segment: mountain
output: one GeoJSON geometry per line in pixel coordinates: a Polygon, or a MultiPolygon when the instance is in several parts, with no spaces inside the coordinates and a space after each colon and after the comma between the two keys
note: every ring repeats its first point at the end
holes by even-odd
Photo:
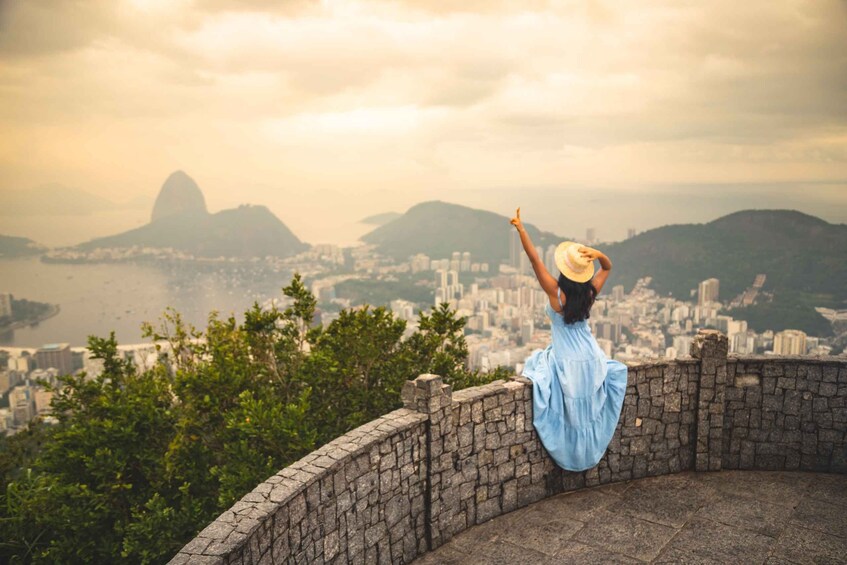
{"type": "MultiPolygon", "coordinates": [[[[439,201],[432,201],[415,205],[400,217],[375,229],[362,237],[362,241],[376,245],[379,252],[400,260],[405,259],[417,253],[423,253],[433,258],[449,258],[454,251],[469,251],[473,261],[488,262],[493,268],[509,259],[509,237],[514,228],[509,222],[511,218],[494,213],[439,201]]],[[[542,246],[560,242],[564,239],[547,232],[543,232],[529,224],[524,224],[535,245],[542,246]]]]}
{"type": "Polygon", "coordinates": [[[387,212],[369,216],[360,220],[360,223],[379,226],[386,224],[402,216],[402,214],[395,212],[387,212]]]}
{"type": "Polygon", "coordinates": [[[123,248],[135,246],[161,248],[171,248],[200,257],[260,257],[269,256],[286,257],[308,249],[308,245],[300,241],[267,207],[245,205],[211,214],[207,212],[203,195],[196,183],[184,173],[177,171],[166,180],[157,198],[153,213],[154,220],[144,226],[112,236],[98,238],[74,247],[79,250],[88,251],[99,248],[123,248]]]}
{"type": "Polygon", "coordinates": [[[0,258],[7,258],[22,257],[40,254],[46,250],[45,247],[27,238],[0,235],[0,258]]]}
{"type": "Polygon", "coordinates": [[[790,210],[745,210],[722,217],[705,224],[669,225],[644,232],[630,239],[602,247],[614,263],[614,283],[630,288],[640,276],[653,276],[652,287],[658,291],[686,299],[699,282],[712,277],[720,279],[720,299],[727,300],[742,292],[759,272],[767,275],[765,289],[784,292],[828,295],[839,302],[847,298],[847,224],[830,224],[818,218],[790,210]]]}
{"type": "Polygon", "coordinates": [[[194,180],[182,171],[178,170],[172,173],[166,180],[162,187],[154,204],[152,215],[153,222],[172,215],[189,213],[206,214],[207,212],[204,196],[194,180]]]}
{"type": "Polygon", "coordinates": [[[78,189],[66,187],[59,184],[48,184],[29,190],[10,190],[4,197],[4,206],[0,207],[0,216],[23,216],[82,215],[121,208],[116,204],[109,200],[78,189]]]}

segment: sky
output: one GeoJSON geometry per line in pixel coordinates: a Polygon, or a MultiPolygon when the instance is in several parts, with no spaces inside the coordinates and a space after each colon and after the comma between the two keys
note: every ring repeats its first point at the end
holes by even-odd
{"type": "MultiPolygon", "coordinates": [[[[801,207],[837,223],[847,221],[847,3],[843,0],[519,0],[0,0],[0,198],[15,198],[19,191],[56,183],[119,201],[148,196],[150,203],[169,172],[182,168],[198,182],[212,211],[246,202],[267,205],[307,242],[345,239],[338,226],[373,212],[402,211],[417,202],[436,198],[510,213],[520,203],[554,232],[556,217],[590,216],[572,230],[603,223],[602,211],[590,203],[630,202],[606,233],[619,238],[627,226],[646,228],[672,213],[648,221],[636,214],[639,195],[685,204],[686,193],[725,195],[720,207],[703,207],[701,215],[722,212],[736,194],[763,207],[801,207]]],[[[57,241],[66,224],[38,220],[7,222],[7,230],[57,241]]],[[[134,225],[146,220],[147,210],[132,217],[134,225]]]]}

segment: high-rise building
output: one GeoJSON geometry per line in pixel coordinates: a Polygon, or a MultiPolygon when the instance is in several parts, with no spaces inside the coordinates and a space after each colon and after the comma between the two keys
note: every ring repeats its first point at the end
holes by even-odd
{"type": "Polygon", "coordinates": [[[636,233],[636,229],[634,228],[628,228],[627,233],[627,239],[629,239],[635,237],[636,233]]]}
{"type": "Polygon", "coordinates": [[[460,252],[453,252],[450,262],[450,269],[455,271],[459,271],[461,266],[461,256],[460,252]]]}
{"type": "Polygon", "coordinates": [[[6,317],[11,318],[12,314],[12,295],[9,293],[0,293],[0,319],[6,317]]]}
{"type": "Polygon", "coordinates": [[[521,329],[520,333],[521,337],[521,343],[525,345],[531,341],[534,330],[534,325],[532,320],[524,320],[521,324],[521,329]]]}
{"type": "Polygon", "coordinates": [[[719,279],[715,278],[710,278],[698,284],[698,306],[703,306],[711,302],[717,302],[719,295],[719,279]]]}
{"type": "Polygon", "coordinates": [[[788,329],[774,334],[773,349],[774,353],[778,355],[804,355],[806,352],[806,341],[807,335],[799,330],[788,329]]]}
{"type": "Polygon", "coordinates": [[[673,337],[672,345],[674,349],[676,349],[678,354],[683,355],[687,355],[689,354],[692,341],[693,341],[692,336],[688,335],[678,335],[673,337]]]}
{"type": "Polygon", "coordinates": [[[434,306],[438,306],[442,303],[447,301],[446,290],[446,286],[444,287],[440,287],[435,290],[434,306]]]}
{"type": "Polygon", "coordinates": [[[36,365],[38,369],[57,368],[61,375],[73,373],[73,361],[69,343],[58,343],[56,344],[47,344],[37,350],[35,354],[36,365]]]}
{"type": "Polygon", "coordinates": [[[512,229],[509,235],[509,265],[517,269],[520,267],[520,262],[522,255],[524,255],[523,249],[518,230],[512,229]]]}
{"type": "Polygon", "coordinates": [[[590,244],[595,242],[596,235],[596,231],[594,227],[589,227],[586,231],[586,243],[590,244]]]}
{"type": "Polygon", "coordinates": [[[44,415],[49,414],[51,409],[50,404],[53,396],[53,392],[49,390],[38,387],[34,389],[34,398],[35,412],[44,415]]]}
{"type": "Polygon", "coordinates": [[[461,259],[460,270],[466,272],[471,270],[471,253],[466,251],[462,253],[461,259]]]}
{"type": "Polygon", "coordinates": [[[519,262],[519,272],[522,274],[530,274],[532,270],[530,262],[528,257],[526,253],[522,253],[519,262]]]}
{"type": "Polygon", "coordinates": [[[411,258],[410,265],[412,273],[415,273],[428,270],[430,269],[430,259],[427,255],[423,254],[416,254],[411,258]]]}
{"type": "Polygon", "coordinates": [[[619,322],[609,321],[603,321],[595,323],[595,336],[599,338],[606,339],[614,343],[620,342],[621,326],[619,322]]]}
{"type": "Polygon", "coordinates": [[[624,285],[616,285],[612,287],[612,298],[615,302],[619,302],[623,301],[624,297],[624,285]]]}
{"type": "Polygon", "coordinates": [[[444,269],[438,269],[435,273],[435,282],[436,288],[442,288],[446,287],[448,283],[447,274],[448,271],[444,269]]]}
{"type": "Polygon", "coordinates": [[[556,267],[555,256],[556,245],[551,244],[547,248],[544,254],[544,263],[548,271],[554,278],[558,278],[559,274],[560,274],[557,265],[556,267]]]}
{"type": "Polygon", "coordinates": [[[390,301],[390,308],[392,312],[397,318],[408,321],[414,320],[415,316],[414,312],[415,304],[405,300],[398,299],[390,301]]]}

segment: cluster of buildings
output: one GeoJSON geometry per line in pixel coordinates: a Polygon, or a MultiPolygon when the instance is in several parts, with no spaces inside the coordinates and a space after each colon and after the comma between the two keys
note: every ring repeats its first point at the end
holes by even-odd
{"type": "MultiPolygon", "coordinates": [[[[52,420],[50,405],[53,395],[52,388],[57,385],[59,376],[83,371],[91,378],[98,376],[103,368],[102,360],[90,358],[90,352],[85,348],[71,346],[67,343],[55,343],[36,348],[0,348],[0,417],[0,434],[13,434],[22,429],[35,417],[39,416],[48,421],[52,420]]],[[[161,354],[152,343],[120,346],[119,353],[125,359],[131,359],[138,367],[151,367],[161,354]]]]}
{"type": "MultiPolygon", "coordinates": [[[[378,254],[372,245],[345,249],[334,245],[320,245],[278,263],[280,269],[295,270],[305,277],[320,306],[315,322],[329,323],[341,308],[353,307],[350,300],[337,296],[336,285],[354,278],[374,284],[400,281],[425,287],[432,293],[432,305],[446,303],[465,318],[470,368],[484,371],[505,365],[519,374],[529,353],[550,343],[550,322],[543,307],[550,301],[537,282],[515,231],[509,232],[509,261],[495,267],[476,260],[469,251],[453,251],[449,257],[433,258],[419,253],[402,262],[378,254]]],[[[754,332],[746,322],[725,314],[725,305],[720,300],[720,280],[714,277],[701,282],[691,300],[659,296],[650,287],[650,277],[639,280],[628,294],[620,284],[604,290],[592,308],[589,325],[606,356],[623,361],[650,358],[675,358],[687,355],[698,327],[713,327],[727,334],[731,352],[740,354],[817,355],[830,353],[826,341],[797,330],[754,332]]],[[[0,349],[0,393],[5,401],[0,404],[0,432],[14,433],[37,415],[49,417],[50,392],[46,385],[55,384],[57,376],[81,370],[92,376],[100,373],[99,361],[88,359],[87,349],[52,343],[37,349],[0,349]]],[[[417,330],[418,311],[426,305],[397,297],[388,303],[394,315],[407,322],[406,336],[417,330]]],[[[120,346],[124,356],[132,356],[137,366],[151,366],[159,356],[152,344],[120,346]]],[[[767,278],[761,273],[741,295],[727,302],[729,307],[753,304],[767,278]]],[[[555,244],[536,250],[551,273],[558,273],[555,263],[555,244]]],[[[847,312],[821,311],[834,323],[847,321],[847,312]]],[[[0,294],[0,315],[10,307],[11,296],[0,294]]],[[[286,299],[271,298],[264,305],[285,305],[286,299]]],[[[588,241],[595,239],[589,229],[588,241]]]]}
{"type": "MultiPolygon", "coordinates": [[[[414,274],[433,289],[433,306],[445,302],[467,319],[466,327],[470,368],[484,370],[506,365],[518,372],[533,349],[546,347],[550,342],[550,322],[546,317],[544,306],[549,299],[538,285],[517,233],[512,230],[509,237],[509,260],[492,271],[487,263],[474,263],[469,252],[454,251],[450,258],[432,258],[419,253],[406,261],[396,262],[376,254],[371,247],[356,248],[357,258],[354,269],[358,277],[373,280],[395,280],[398,273],[414,274]]],[[[649,358],[675,358],[687,355],[697,328],[708,327],[718,329],[728,335],[731,353],[789,355],[828,354],[830,349],[823,340],[796,330],[754,332],[748,324],[725,313],[728,307],[720,299],[720,279],[710,278],[699,283],[695,296],[690,300],[658,296],[650,287],[650,276],[640,280],[628,294],[620,284],[605,290],[598,298],[592,310],[589,324],[599,344],[609,357],[624,361],[649,358]]],[[[417,313],[421,305],[397,298],[389,303],[394,314],[408,322],[407,332],[414,332],[417,313]]],[[[759,274],[748,289],[728,304],[750,305],[759,293],[766,279],[765,274],[759,274]]],[[[536,250],[551,273],[557,273],[555,262],[555,244],[536,250]]],[[[312,286],[325,294],[328,278],[320,278],[312,286]]],[[[334,300],[348,306],[342,298],[334,300]]],[[[333,317],[327,314],[324,323],[333,317]]]]}
{"type": "Polygon", "coordinates": [[[59,375],[72,373],[77,369],[76,360],[68,343],[46,344],[36,350],[0,350],[0,393],[6,401],[6,407],[0,407],[0,433],[9,433],[23,427],[37,415],[44,416],[49,415],[52,392],[48,389],[56,384],[56,379],[59,375]]]}

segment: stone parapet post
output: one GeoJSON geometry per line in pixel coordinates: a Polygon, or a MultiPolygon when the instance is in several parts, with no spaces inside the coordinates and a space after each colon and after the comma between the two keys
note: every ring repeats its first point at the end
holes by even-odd
{"type": "Polygon", "coordinates": [[[426,414],[428,418],[427,427],[427,490],[425,498],[426,540],[430,550],[440,547],[452,537],[452,518],[458,499],[453,484],[454,458],[457,448],[457,444],[452,413],[452,388],[444,383],[441,376],[429,374],[425,374],[405,383],[401,395],[405,407],[426,414]]]}
{"type": "Polygon", "coordinates": [[[728,338],[718,330],[700,329],[692,342],[690,352],[692,356],[700,361],[696,435],[695,471],[716,471],[722,468],[721,462],[723,443],[722,435],[723,431],[724,401],[727,377],[728,338]]]}

